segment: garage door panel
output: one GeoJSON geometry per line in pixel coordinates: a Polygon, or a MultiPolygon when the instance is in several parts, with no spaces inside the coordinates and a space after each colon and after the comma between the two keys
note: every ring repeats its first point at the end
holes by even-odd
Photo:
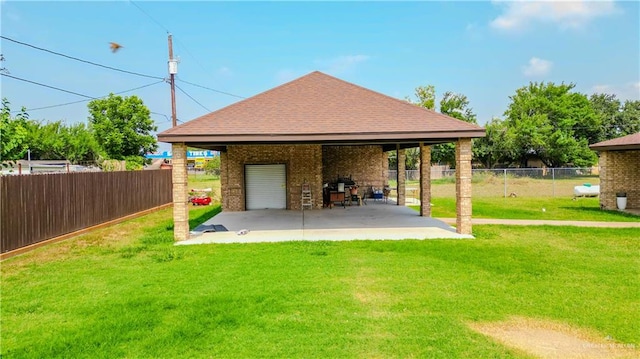
{"type": "Polygon", "coordinates": [[[283,163],[273,165],[245,165],[246,206],[247,210],[258,209],[286,209],[286,167],[283,163]]]}

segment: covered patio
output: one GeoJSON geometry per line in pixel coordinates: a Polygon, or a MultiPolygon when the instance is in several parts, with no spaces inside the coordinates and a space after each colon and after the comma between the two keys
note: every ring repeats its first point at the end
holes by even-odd
{"type": "MultiPolygon", "coordinates": [[[[158,139],[172,144],[173,158],[174,237],[178,242],[191,238],[188,223],[188,181],[186,167],[186,149],[190,147],[221,151],[221,172],[222,214],[215,217],[254,215],[243,213],[268,209],[289,210],[290,221],[295,225],[298,212],[311,215],[308,220],[330,215],[337,216],[337,210],[322,209],[326,203],[324,191],[348,178],[356,182],[365,196],[388,185],[388,153],[393,150],[397,157],[397,207],[404,211],[406,192],[405,177],[405,149],[420,148],[420,213],[403,212],[405,217],[431,217],[430,189],[431,145],[452,142],[456,144],[456,195],[457,217],[455,230],[458,234],[471,235],[471,139],[485,136],[484,128],[364,88],[316,71],[260,94],[160,133],[158,139]],[[301,188],[310,188],[313,210],[302,211],[301,188]]],[[[338,228],[343,230],[358,229],[353,218],[338,228]]],[[[440,227],[429,221],[423,221],[414,227],[440,227]]],[[[325,230],[334,228],[304,228],[305,232],[312,230],[325,230]]],[[[364,216],[365,211],[354,212],[364,216]]]]}

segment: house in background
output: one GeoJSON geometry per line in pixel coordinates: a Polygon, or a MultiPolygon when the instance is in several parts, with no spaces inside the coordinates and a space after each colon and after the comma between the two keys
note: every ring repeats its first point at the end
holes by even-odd
{"type": "Polygon", "coordinates": [[[186,147],[191,147],[220,151],[221,161],[221,187],[223,211],[240,211],[270,208],[296,210],[301,209],[301,189],[303,184],[310,184],[315,208],[322,208],[323,188],[346,178],[355,182],[365,194],[373,188],[381,188],[387,184],[388,166],[387,151],[397,151],[400,167],[398,171],[398,205],[404,205],[405,197],[405,148],[421,147],[421,216],[430,216],[430,187],[431,145],[449,142],[456,142],[457,232],[471,234],[471,139],[485,136],[484,128],[363,88],[317,71],[287,83],[160,133],[158,139],[172,144],[174,196],[174,232],[177,240],[188,239],[188,233],[186,147]]]}
{"type": "Polygon", "coordinates": [[[617,208],[616,201],[616,193],[625,192],[627,199],[627,209],[634,210],[640,210],[640,132],[622,137],[597,143],[589,146],[590,148],[600,153],[600,204],[603,209],[614,210],[617,208]]]}

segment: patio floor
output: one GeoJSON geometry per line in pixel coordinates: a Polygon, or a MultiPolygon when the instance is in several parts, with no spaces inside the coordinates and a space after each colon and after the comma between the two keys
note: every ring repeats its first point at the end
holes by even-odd
{"type": "Polygon", "coordinates": [[[327,240],[331,241],[354,240],[388,240],[445,238],[460,239],[470,239],[474,236],[457,234],[454,228],[437,219],[419,216],[419,212],[404,206],[398,206],[390,201],[389,203],[376,202],[369,200],[367,205],[359,206],[336,206],[332,209],[318,209],[301,211],[285,210],[257,210],[238,212],[222,212],[192,231],[190,240],[176,242],[176,245],[215,243],[238,243],[271,242],[302,240],[310,241],[327,240]],[[228,231],[202,232],[206,229],[211,229],[215,226],[220,230],[222,226],[228,231]]]}

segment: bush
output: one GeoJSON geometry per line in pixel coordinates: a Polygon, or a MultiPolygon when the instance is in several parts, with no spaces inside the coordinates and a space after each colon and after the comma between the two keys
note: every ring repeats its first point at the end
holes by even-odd
{"type": "Polygon", "coordinates": [[[130,171],[131,170],[139,170],[143,169],[145,162],[145,158],[140,156],[127,156],[126,158],[125,156],[126,166],[126,170],[130,171]]]}
{"type": "Polygon", "coordinates": [[[219,156],[215,156],[215,157],[208,161],[206,163],[204,167],[205,173],[210,175],[219,176],[220,174],[220,158],[219,156]]]}

